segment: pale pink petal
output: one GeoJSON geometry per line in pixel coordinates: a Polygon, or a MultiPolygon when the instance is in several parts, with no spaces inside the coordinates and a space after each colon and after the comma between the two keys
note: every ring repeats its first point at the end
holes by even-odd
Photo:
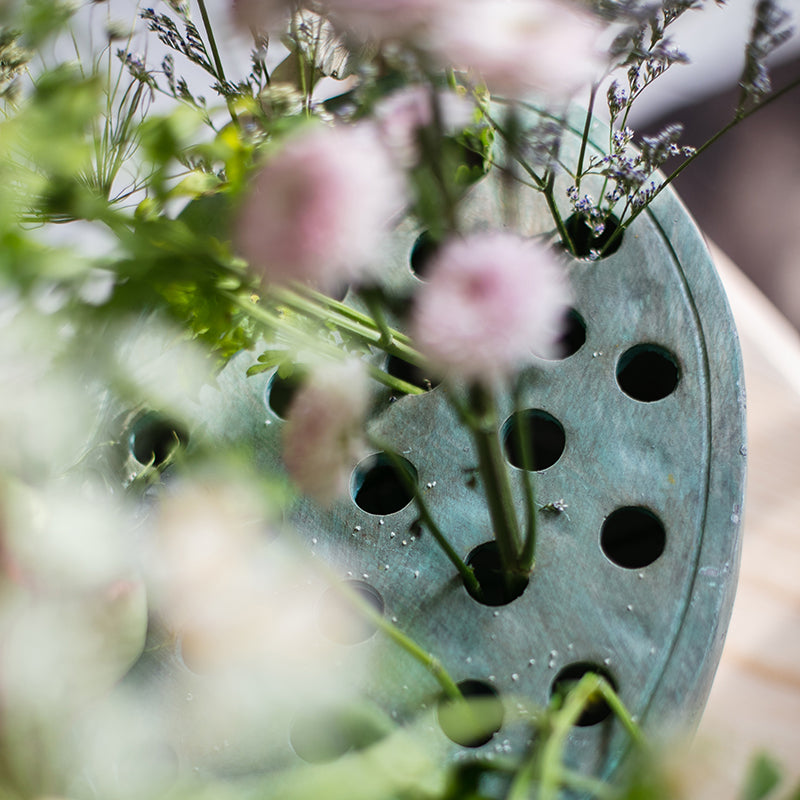
{"type": "Polygon", "coordinates": [[[235,233],[236,247],[256,271],[272,282],[307,281],[324,288],[331,288],[369,276],[379,265],[379,248],[394,219],[405,205],[405,186],[373,126],[367,123],[345,127],[317,127],[289,141],[271,157],[255,177],[251,190],[240,211],[235,233]]]}
{"type": "Polygon", "coordinates": [[[562,331],[570,296],[564,268],[553,252],[537,241],[502,232],[486,232],[453,239],[443,244],[431,263],[426,283],[420,288],[412,319],[412,336],[416,345],[438,373],[445,377],[491,383],[530,363],[536,355],[545,356],[553,353],[562,331]]]}
{"type": "Polygon", "coordinates": [[[337,498],[346,494],[350,475],[363,452],[362,429],[367,409],[367,379],[363,362],[351,360],[346,362],[323,365],[311,373],[293,400],[288,412],[283,440],[284,444],[283,459],[290,476],[302,491],[324,504],[328,504],[337,498]]]}

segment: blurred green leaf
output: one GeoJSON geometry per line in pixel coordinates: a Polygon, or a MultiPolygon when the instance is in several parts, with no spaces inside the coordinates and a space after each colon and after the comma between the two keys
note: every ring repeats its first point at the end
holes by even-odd
{"type": "Polygon", "coordinates": [[[765,753],[758,753],[750,765],[743,789],[740,795],[740,800],[762,800],[767,797],[780,782],[782,777],[782,773],[777,762],[765,753]]]}

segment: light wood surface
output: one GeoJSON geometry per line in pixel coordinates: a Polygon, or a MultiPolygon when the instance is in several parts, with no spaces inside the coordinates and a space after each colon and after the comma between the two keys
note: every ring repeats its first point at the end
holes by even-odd
{"type": "Polygon", "coordinates": [[[727,292],[741,340],[747,389],[748,423],[748,473],[740,580],[729,632],[706,710],[684,767],[694,778],[689,797],[718,800],[738,796],[748,762],[761,749],[780,762],[787,776],[786,790],[800,779],[800,336],[720,250],[711,247],[727,292]]]}

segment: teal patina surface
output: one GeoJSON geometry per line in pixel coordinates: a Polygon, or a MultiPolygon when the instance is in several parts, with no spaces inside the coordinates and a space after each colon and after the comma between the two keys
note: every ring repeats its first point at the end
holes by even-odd
{"type": "MultiPolygon", "coordinates": [[[[593,665],[612,679],[626,705],[651,733],[675,723],[692,726],[701,714],[721,651],[736,585],[745,465],[745,399],[741,359],[731,315],[703,238],[677,197],[667,190],[630,227],[616,252],[598,261],[573,259],[569,265],[578,330],[574,353],[558,361],[541,361],[525,373],[523,403],[538,419],[549,419],[555,460],[535,476],[540,526],[535,568],[524,594],[506,606],[486,606],[473,599],[430,535],[418,526],[413,503],[389,513],[368,513],[347,497],[327,510],[306,501],[295,507],[292,520],[319,559],[325,560],[342,580],[362,580],[382,599],[385,615],[441,660],[455,679],[489,682],[512,706],[515,696],[545,706],[557,675],[575,665],[593,665]]],[[[476,463],[469,438],[436,388],[420,396],[396,396],[376,385],[369,429],[407,458],[444,533],[463,557],[492,537],[489,513],[473,471],[476,463]]],[[[281,418],[269,407],[270,375],[244,377],[256,354],[242,353],[220,374],[219,391],[205,398],[208,431],[220,439],[250,437],[263,467],[280,469],[281,418]]],[[[355,644],[342,644],[338,669],[367,670],[364,692],[396,719],[428,714],[434,728],[437,687],[428,672],[378,634],[355,644]]],[[[569,759],[594,774],[610,776],[625,751],[625,737],[619,725],[609,722],[574,729],[569,759]]],[[[421,232],[409,220],[398,227],[391,250],[383,255],[388,287],[400,296],[410,293],[419,280],[410,269],[411,252],[421,232]]],[[[500,181],[492,172],[470,190],[464,216],[475,229],[506,225],[500,181]]],[[[540,194],[521,189],[516,227],[522,234],[553,236],[553,226],[540,194]]],[[[476,752],[520,752],[526,742],[523,728],[511,721],[476,752]]],[[[296,757],[285,734],[280,752],[264,753],[262,765],[296,757]]],[[[454,757],[465,750],[439,733],[443,750],[454,757]]],[[[324,598],[325,583],[312,578],[308,589],[324,598]]],[[[502,420],[512,416],[511,401],[502,399],[502,420]]],[[[383,367],[386,356],[370,356],[383,367]]]]}

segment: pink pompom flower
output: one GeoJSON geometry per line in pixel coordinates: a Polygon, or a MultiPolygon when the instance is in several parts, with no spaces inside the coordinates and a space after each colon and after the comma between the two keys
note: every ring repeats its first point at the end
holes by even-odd
{"type": "Polygon", "coordinates": [[[455,4],[450,0],[326,0],[325,7],[333,20],[341,27],[353,33],[358,38],[384,41],[415,40],[426,31],[434,15],[442,12],[445,7],[452,11],[455,4]]]}
{"type": "Polygon", "coordinates": [[[547,357],[556,354],[570,300],[570,293],[564,268],[552,251],[538,241],[503,232],[479,232],[446,241],[432,258],[426,283],[420,288],[412,319],[412,339],[433,368],[443,377],[491,384],[530,363],[535,355],[547,357]]]}
{"type": "Polygon", "coordinates": [[[363,453],[363,426],[367,410],[368,396],[367,374],[363,362],[352,359],[344,362],[324,364],[312,371],[293,399],[288,412],[283,439],[283,460],[289,474],[300,490],[326,506],[347,492],[350,474],[363,453]]]}
{"type": "Polygon", "coordinates": [[[564,99],[602,74],[603,64],[598,46],[602,28],[598,18],[572,0],[464,0],[457,16],[443,9],[429,29],[428,47],[442,63],[473,71],[486,83],[490,91],[517,97],[536,91],[554,99],[564,99]]]}
{"type": "Polygon", "coordinates": [[[300,134],[274,153],[255,177],[251,190],[240,211],[235,231],[235,245],[243,257],[270,282],[307,281],[327,290],[368,276],[377,266],[380,246],[394,219],[406,204],[405,185],[372,124],[363,124],[339,127],[318,127],[300,134]]]}
{"type": "Polygon", "coordinates": [[[241,27],[261,32],[278,32],[283,30],[287,27],[292,5],[288,0],[232,0],[231,10],[234,21],[241,27]]]}

